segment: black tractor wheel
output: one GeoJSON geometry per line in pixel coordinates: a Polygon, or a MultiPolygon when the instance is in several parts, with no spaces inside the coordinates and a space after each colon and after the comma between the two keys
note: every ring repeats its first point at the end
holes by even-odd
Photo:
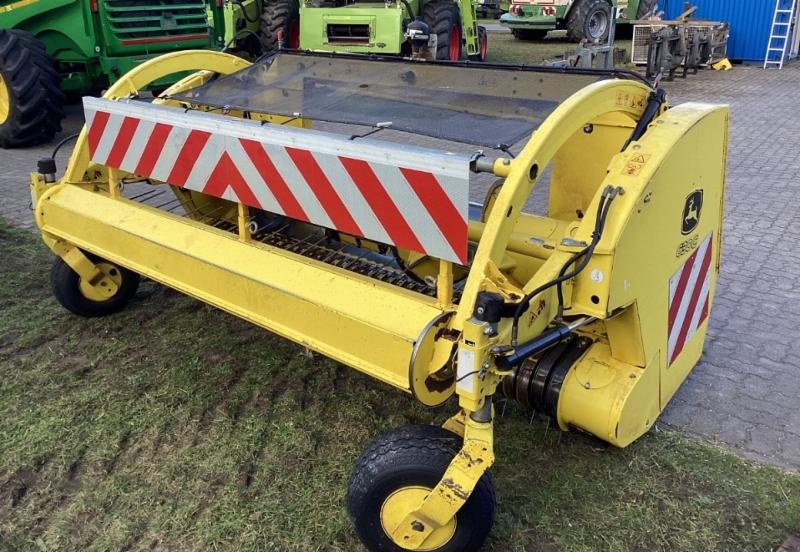
{"type": "Polygon", "coordinates": [[[64,95],[60,88],[60,79],[55,62],[46,52],[43,44],[33,34],[17,29],[0,29],[0,147],[5,148],[26,147],[51,140],[55,134],[61,130],[61,122],[64,117],[63,105],[64,95]]]}
{"type": "Polygon", "coordinates": [[[642,19],[650,13],[654,9],[656,5],[658,0],[640,0],[636,15],[637,19],[642,19]]]}
{"type": "Polygon", "coordinates": [[[514,38],[521,40],[527,40],[532,41],[537,40],[541,40],[545,39],[549,31],[545,30],[535,29],[512,29],[511,31],[514,38]]]}
{"type": "MultiPolygon", "coordinates": [[[[369,445],[360,458],[350,478],[347,495],[347,508],[357,534],[368,550],[399,552],[406,549],[391,538],[388,532],[422,501],[437,484],[462,444],[460,437],[442,428],[434,426],[405,426],[381,435],[369,445]]],[[[423,544],[422,549],[439,552],[453,552],[474,551],[480,548],[491,528],[495,505],[494,483],[488,471],[481,477],[469,498],[450,523],[435,530],[423,544]]]]}
{"type": "Polygon", "coordinates": [[[586,39],[590,41],[603,41],[607,38],[612,22],[612,9],[609,0],[578,0],[571,9],[567,17],[567,34],[569,39],[576,42],[586,39]]]}
{"type": "Polygon", "coordinates": [[[285,48],[298,49],[300,45],[300,25],[298,0],[265,0],[261,20],[259,36],[263,53],[278,49],[279,34],[282,30],[285,48]]]}
{"type": "Polygon", "coordinates": [[[457,5],[450,0],[433,0],[424,5],[422,16],[423,21],[429,25],[431,32],[437,34],[437,43],[436,60],[459,61],[462,56],[462,30],[460,14],[457,5]]]}
{"type": "Polygon", "coordinates": [[[136,292],[140,279],[138,274],[98,258],[91,257],[105,274],[117,284],[118,288],[114,295],[107,297],[88,283],[83,281],[77,273],[59,257],[54,262],[51,272],[51,282],[54,296],[62,306],[74,314],[84,317],[99,317],[109,315],[121,311],[127,304],[136,292]]]}

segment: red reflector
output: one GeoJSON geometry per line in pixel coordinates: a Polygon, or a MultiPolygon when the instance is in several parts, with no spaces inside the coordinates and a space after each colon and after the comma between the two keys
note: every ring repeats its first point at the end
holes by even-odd
{"type": "Polygon", "coordinates": [[[216,6],[219,8],[223,7],[224,1],[225,0],[216,0],[216,6]]]}
{"type": "Polygon", "coordinates": [[[95,13],[99,11],[98,0],[89,0],[90,11],[95,13]]]}

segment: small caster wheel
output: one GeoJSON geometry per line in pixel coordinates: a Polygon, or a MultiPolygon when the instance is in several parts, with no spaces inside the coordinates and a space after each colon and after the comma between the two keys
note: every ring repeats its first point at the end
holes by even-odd
{"type": "Polygon", "coordinates": [[[99,317],[108,315],[118,312],[124,308],[135,293],[138,287],[140,279],[139,275],[129,270],[98,258],[92,257],[100,270],[118,286],[117,292],[110,296],[99,287],[85,281],[68,265],[59,256],[55,261],[51,270],[51,282],[54,296],[62,306],[74,314],[85,317],[99,317]]]}
{"type": "MultiPolygon", "coordinates": [[[[369,551],[403,551],[412,549],[393,539],[390,535],[391,530],[404,519],[407,514],[418,506],[438,483],[446,469],[461,447],[462,439],[455,434],[437,426],[405,426],[381,435],[367,447],[357,463],[348,483],[347,501],[348,511],[357,535],[369,551]]],[[[478,550],[488,535],[492,525],[495,506],[494,483],[488,471],[481,478],[467,501],[448,524],[433,531],[417,551],[457,552],[478,550]]]]}

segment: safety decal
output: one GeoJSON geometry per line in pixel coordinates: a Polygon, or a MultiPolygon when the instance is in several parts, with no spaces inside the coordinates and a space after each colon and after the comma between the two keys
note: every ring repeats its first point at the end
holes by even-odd
{"type": "Polygon", "coordinates": [[[356,141],[337,135],[217,116],[150,105],[139,102],[114,102],[85,98],[88,144],[92,161],[116,169],[271,212],[462,264],[467,263],[469,181],[468,158],[399,144],[356,141]]]}
{"type": "Polygon", "coordinates": [[[669,281],[668,347],[668,364],[672,364],[703,322],[707,319],[709,311],[709,290],[711,277],[712,245],[712,234],[709,234],[676,272],[669,281]]]}

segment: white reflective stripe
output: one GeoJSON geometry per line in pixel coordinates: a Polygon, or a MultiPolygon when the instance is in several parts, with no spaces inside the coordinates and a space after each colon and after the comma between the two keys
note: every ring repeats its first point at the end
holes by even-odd
{"type": "Polygon", "coordinates": [[[277,170],[287,184],[295,198],[309,218],[310,222],[331,228],[335,227],[326,212],[284,148],[279,146],[263,146],[277,170]]]}
{"type": "Polygon", "coordinates": [[[122,115],[112,113],[109,118],[102,135],[98,143],[93,159],[98,163],[105,164],[117,137],[124,118],[122,115]]]}
{"type": "Polygon", "coordinates": [[[187,138],[190,133],[190,129],[177,126],[174,126],[171,130],[165,141],[164,145],[160,153],[159,158],[149,176],[156,180],[164,181],[166,182],[175,165],[176,161],[187,138]]]}
{"type": "Polygon", "coordinates": [[[337,157],[319,154],[314,156],[317,162],[346,208],[364,235],[381,242],[388,243],[393,243],[385,229],[337,157]]]}
{"type": "Polygon", "coordinates": [[[706,273],[694,312],[690,322],[689,329],[687,333],[686,341],[688,341],[696,331],[699,325],[705,303],[709,293],[711,269],[709,268],[706,273]]]}
{"type": "MultiPolygon", "coordinates": [[[[705,302],[708,297],[712,270],[710,262],[703,279],[702,285],[698,299],[687,334],[686,341],[694,334],[700,323],[700,319],[702,315],[705,302]]],[[[706,255],[712,255],[713,253],[707,246],[706,251],[707,251],[706,255]]],[[[711,234],[704,240],[710,244],[711,234]]]]}
{"type": "MultiPolygon", "coordinates": [[[[217,135],[211,135],[206,142],[188,176],[184,187],[193,190],[202,192],[208,182],[210,176],[215,170],[221,159],[222,155],[226,150],[226,137],[217,135]]],[[[225,188],[225,193],[230,192],[229,188],[225,188]]],[[[229,196],[224,199],[231,199],[229,196]]]]}
{"type": "Polygon", "coordinates": [[[121,169],[130,172],[134,172],[144,154],[145,148],[155,126],[154,122],[141,119],[132,138],[128,150],[121,163],[121,169]]]}
{"type": "Polygon", "coordinates": [[[673,300],[680,301],[680,306],[669,336],[668,346],[669,358],[671,359],[685,319],[693,293],[697,285],[703,285],[698,282],[698,278],[706,251],[711,240],[705,240],[698,248],[696,257],[692,266],[690,275],[685,288],[681,297],[677,297],[673,300]]]}
{"type": "Polygon", "coordinates": [[[397,167],[375,164],[373,169],[389,194],[394,200],[403,217],[416,236],[426,254],[436,257],[451,260],[457,260],[457,256],[422,203],[401,172],[397,167]]]}
{"type": "Polygon", "coordinates": [[[92,123],[96,114],[96,109],[84,108],[85,127],[87,130],[91,128],[92,123]]]}
{"type": "Polygon", "coordinates": [[[256,198],[257,198],[263,209],[281,215],[285,214],[277,200],[242,147],[238,139],[228,138],[227,143],[228,152],[237,168],[256,198]]]}

